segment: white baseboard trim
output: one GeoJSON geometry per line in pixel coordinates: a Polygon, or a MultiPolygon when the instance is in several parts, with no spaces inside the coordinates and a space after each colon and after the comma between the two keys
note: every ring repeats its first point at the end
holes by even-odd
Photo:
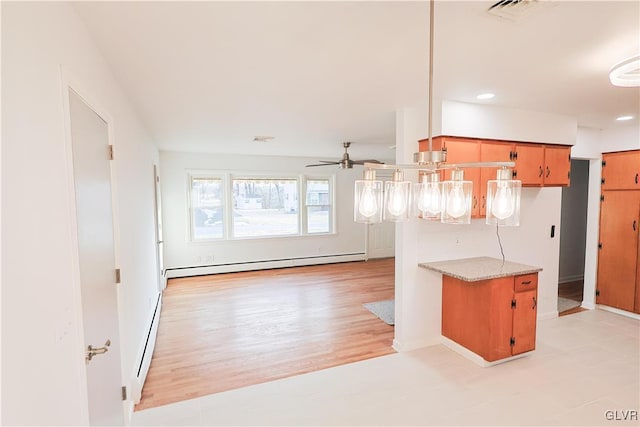
{"type": "Polygon", "coordinates": [[[392,346],[396,351],[401,352],[406,352],[416,350],[422,348],[431,346],[441,344],[439,338],[434,338],[428,339],[417,340],[405,342],[401,342],[396,339],[393,340],[392,346]]]}
{"type": "Polygon", "coordinates": [[[132,375],[129,400],[130,398],[132,405],[140,402],[142,389],[148,373],[156,341],[162,303],[162,293],[158,294],[157,304],[150,313],[147,323],[149,325],[139,348],[135,366],[132,375]]]}
{"type": "Polygon", "coordinates": [[[470,360],[478,365],[482,367],[489,367],[493,366],[521,358],[526,356],[532,353],[533,351],[523,353],[513,356],[495,361],[490,362],[485,360],[481,356],[466,348],[452,340],[446,337],[442,336],[442,344],[444,345],[453,351],[470,360]]]}
{"type": "Polygon", "coordinates": [[[553,319],[558,317],[558,311],[556,310],[557,311],[552,311],[543,313],[539,313],[537,317],[538,319],[538,321],[542,321],[550,319],[553,319]]]}
{"type": "Polygon", "coordinates": [[[337,255],[274,260],[229,264],[166,269],[167,278],[174,278],[223,273],[248,271],[279,268],[312,265],[357,261],[364,261],[366,256],[365,253],[357,253],[353,254],[337,255]]]}
{"type": "Polygon", "coordinates": [[[563,283],[572,282],[580,280],[584,280],[584,274],[579,274],[581,275],[577,275],[562,277],[560,277],[558,281],[559,283],[563,283]]]}
{"type": "Polygon", "coordinates": [[[640,314],[638,314],[631,312],[619,309],[612,307],[596,304],[596,307],[605,311],[611,312],[620,315],[633,319],[638,320],[640,320],[640,314]]]}
{"type": "Polygon", "coordinates": [[[596,308],[596,304],[592,303],[590,303],[583,301],[581,305],[581,307],[587,309],[592,310],[596,308]]]}

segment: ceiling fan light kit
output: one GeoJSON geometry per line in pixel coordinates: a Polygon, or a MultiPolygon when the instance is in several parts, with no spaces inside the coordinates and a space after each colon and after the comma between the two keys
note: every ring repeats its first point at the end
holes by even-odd
{"type": "Polygon", "coordinates": [[[496,179],[488,181],[486,223],[492,225],[519,226],[521,181],[512,179],[511,168],[515,167],[515,162],[482,162],[451,164],[446,163],[446,150],[432,151],[432,119],[434,14],[434,0],[430,0],[430,13],[428,123],[429,151],[414,153],[414,164],[391,165],[368,162],[364,163],[365,168],[363,180],[355,180],[354,205],[354,221],[368,224],[377,223],[384,220],[396,222],[408,220],[412,214],[420,219],[435,220],[449,224],[471,224],[473,182],[464,180],[464,168],[480,168],[487,167],[498,168],[496,179]],[[384,183],[384,195],[382,181],[375,179],[375,169],[394,169],[392,180],[384,183]],[[415,184],[404,180],[402,170],[419,170],[420,183],[415,184]],[[451,170],[451,179],[440,183],[439,178],[441,170],[451,170]]]}

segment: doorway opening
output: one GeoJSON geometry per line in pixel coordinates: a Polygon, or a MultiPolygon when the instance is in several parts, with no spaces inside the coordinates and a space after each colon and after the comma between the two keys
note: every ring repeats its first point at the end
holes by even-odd
{"type": "Polygon", "coordinates": [[[581,307],[584,297],[585,258],[587,231],[587,215],[589,184],[589,160],[571,159],[571,186],[562,188],[561,222],[560,233],[560,252],[558,286],[558,312],[560,316],[585,310],[581,307]]]}

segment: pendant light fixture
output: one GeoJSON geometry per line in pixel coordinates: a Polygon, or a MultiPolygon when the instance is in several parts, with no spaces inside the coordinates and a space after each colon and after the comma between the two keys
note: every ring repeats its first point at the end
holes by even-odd
{"type": "Polygon", "coordinates": [[[511,226],[519,226],[521,186],[521,181],[512,179],[512,171],[506,168],[497,169],[497,179],[487,181],[487,194],[486,223],[490,225],[511,226]]]}
{"type": "Polygon", "coordinates": [[[354,221],[361,223],[378,223],[382,221],[383,204],[382,201],[382,181],[375,180],[375,170],[370,169],[366,169],[364,175],[364,180],[355,180],[354,209],[354,221]]]}
{"type": "Polygon", "coordinates": [[[454,224],[471,224],[473,182],[464,180],[463,168],[481,168],[486,167],[499,168],[497,180],[488,181],[488,201],[486,219],[487,224],[509,225],[519,225],[519,220],[521,183],[511,179],[511,168],[515,166],[515,162],[482,162],[451,164],[446,164],[446,150],[433,151],[432,133],[433,111],[433,61],[434,39],[434,0],[430,0],[429,61],[428,88],[428,151],[414,153],[414,164],[394,165],[365,162],[364,180],[355,180],[354,209],[354,221],[362,223],[376,223],[384,220],[397,222],[409,219],[411,212],[419,218],[429,220],[439,220],[443,223],[454,224]],[[385,183],[383,196],[382,182],[375,179],[376,169],[394,170],[392,180],[385,183]],[[420,183],[412,185],[409,181],[404,181],[403,170],[417,170],[420,178],[420,183]],[[451,180],[443,182],[439,180],[441,170],[451,170],[451,180]]]}

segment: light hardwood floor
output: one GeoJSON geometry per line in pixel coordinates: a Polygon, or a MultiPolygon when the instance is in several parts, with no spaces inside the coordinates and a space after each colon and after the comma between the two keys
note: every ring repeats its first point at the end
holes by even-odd
{"type": "MultiPolygon", "coordinates": [[[[558,288],[558,296],[581,302],[583,301],[583,291],[584,285],[583,280],[578,280],[578,281],[559,283],[558,288]]],[[[559,316],[563,316],[577,313],[588,310],[579,306],[559,313],[559,316]]]]}
{"type": "Polygon", "coordinates": [[[170,280],[164,294],[157,341],[150,370],[136,411],[180,401],[393,353],[392,344],[394,329],[364,308],[362,303],[394,299],[394,258],[379,260],[194,277],[170,280]]]}

